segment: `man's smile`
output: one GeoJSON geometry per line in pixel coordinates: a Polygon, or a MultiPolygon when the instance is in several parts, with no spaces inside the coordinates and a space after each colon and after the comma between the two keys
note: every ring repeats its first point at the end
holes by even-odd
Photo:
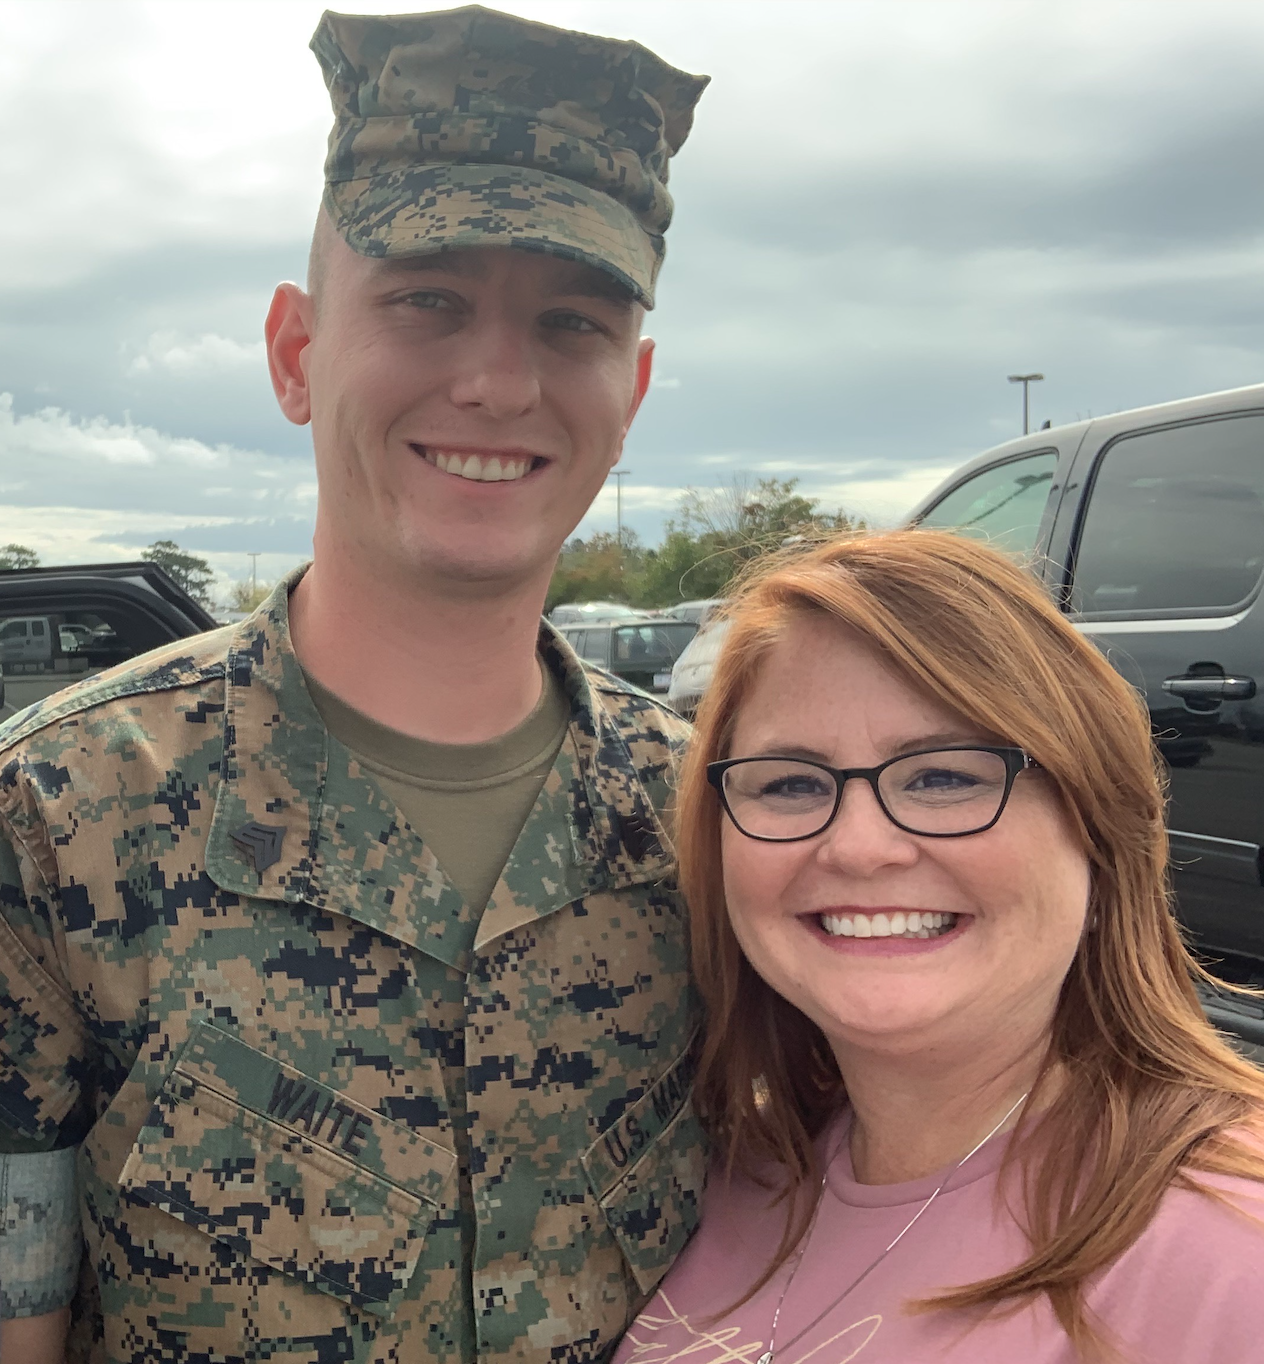
{"type": "Polygon", "coordinates": [[[410,447],[440,471],[472,481],[483,482],[517,481],[549,462],[528,452],[510,451],[496,452],[490,451],[478,452],[415,444],[410,447]]]}

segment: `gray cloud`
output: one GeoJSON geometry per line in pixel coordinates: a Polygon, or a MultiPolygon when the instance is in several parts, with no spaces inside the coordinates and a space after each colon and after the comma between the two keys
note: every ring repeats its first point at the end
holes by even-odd
{"type": "MultiPolygon", "coordinates": [[[[1254,171],[1264,133],[1264,10],[1238,4],[1165,5],[1121,3],[727,3],[722,26],[709,4],[542,3],[511,7],[554,22],[636,36],[680,64],[716,75],[671,182],[679,204],[656,314],[660,377],[628,442],[628,522],[653,539],[682,484],[710,484],[735,469],[799,475],[808,489],[896,512],[941,471],[1014,433],[1019,403],[1003,376],[1018,367],[1044,370],[1032,412],[1056,421],[1258,380],[1264,355],[1264,180],[1254,171]]],[[[27,133],[0,146],[0,178],[25,186],[40,212],[0,214],[0,380],[20,420],[55,406],[49,429],[69,443],[43,470],[14,468],[22,450],[0,442],[0,491],[0,517],[42,504],[144,514],[134,525],[83,523],[83,536],[123,548],[155,538],[160,520],[181,543],[230,556],[268,536],[278,555],[303,553],[311,512],[279,484],[311,485],[308,436],[278,416],[257,348],[263,314],[276,279],[302,275],[328,108],[305,43],[321,6],[301,0],[256,7],[247,45],[217,5],[72,7],[39,0],[0,13],[0,118],[27,133]],[[98,420],[113,431],[146,429],[153,451],[189,441],[222,459],[233,494],[209,494],[191,463],[168,453],[139,480],[66,434],[98,420]]],[[[602,497],[588,524],[612,523],[612,498],[602,497]]]]}

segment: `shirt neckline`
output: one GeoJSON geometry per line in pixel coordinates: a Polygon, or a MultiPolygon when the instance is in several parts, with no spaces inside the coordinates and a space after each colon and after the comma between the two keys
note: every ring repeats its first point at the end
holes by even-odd
{"type": "Polygon", "coordinates": [[[915,1180],[892,1184],[863,1184],[855,1178],[848,1139],[851,1123],[851,1109],[846,1109],[824,1134],[821,1149],[824,1156],[836,1152],[827,1169],[825,1187],[839,1201],[846,1205],[864,1208],[891,1208],[924,1203],[944,1181],[941,1197],[995,1175],[999,1170],[1009,1147],[1012,1132],[1000,1134],[990,1139],[958,1169],[954,1171],[955,1161],[928,1175],[915,1180]]]}

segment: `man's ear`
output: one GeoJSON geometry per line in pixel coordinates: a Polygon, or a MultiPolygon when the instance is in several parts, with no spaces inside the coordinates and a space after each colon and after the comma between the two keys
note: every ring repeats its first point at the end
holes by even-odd
{"type": "Polygon", "coordinates": [[[648,390],[651,380],[655,342],[650,338],[644,337],[639,340],[636,364],[636,375],[633,395],[622,431],[622,438],[626,437],[635,416],[648,390]]]}
{"type": "Polygon", "coordinates": [[[314,309],[312,298],[294,283],[282,283],[276,288],[265,322],[265,338],[271,380],[280,408],[288,420],[297,425],[306,425],[311,419],[311,397],[303,353],[312,340],[314,309]]]}

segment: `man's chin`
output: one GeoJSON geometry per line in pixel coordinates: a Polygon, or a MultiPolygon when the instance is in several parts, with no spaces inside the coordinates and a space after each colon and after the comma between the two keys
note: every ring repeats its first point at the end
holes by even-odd
{"type": "Polygon", "coordinates": [[[432,590],[437,587],[451,594],[470,599],[495,599],[501,597],[516,597],[536,587],[545,591],[556,561],[557,551],[544,556],[537,547],[514,549],[501,543],[447,548],[425,545],[410,546],[400,566],[402,574],[432,590]]]}

